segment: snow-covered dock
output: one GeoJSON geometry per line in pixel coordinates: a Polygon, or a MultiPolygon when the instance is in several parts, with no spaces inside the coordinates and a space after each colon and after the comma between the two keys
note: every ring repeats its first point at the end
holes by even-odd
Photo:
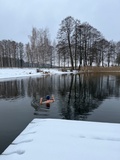
{"type": "Polygon", "coordinates": [[[120,160],[120,124],[106,123],[90,122],[78,121],[74,121],[54,119],[34,119],[2,154],[1,156],[0,154],[0,160],[41,160],[74,160],[107,160],[105,159],[114,160],[120,160]]]}

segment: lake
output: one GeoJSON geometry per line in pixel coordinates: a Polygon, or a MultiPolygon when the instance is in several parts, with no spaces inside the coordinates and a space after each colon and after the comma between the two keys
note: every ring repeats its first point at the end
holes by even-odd
{"type": "Polygon", "coordinates": [[[4,150],[22,131],[34,118],[53,118],[62,119],[75,120],[92,121],[99,122],[120,123],[120,74],[96,74],[90,73],[92,74],[68,74],[47,76],[37,77],[33,77],[21,79],[6,80],[0,82],[0,155],[4,150]],[[46,95],[54,95],[55,99],[55,103],[54,101],[48,109],[45,105],[40,106],[36,106],[34,102],[39,102],[40,97],[46,98],[46,95]]]}

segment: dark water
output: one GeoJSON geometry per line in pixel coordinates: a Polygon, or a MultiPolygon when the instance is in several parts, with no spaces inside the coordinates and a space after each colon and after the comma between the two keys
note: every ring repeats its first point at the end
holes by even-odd
{"type": "Polygon", "coordinates": [[[20,79],[9,81],[0,82],[0,153],[2,153],[7,146],[13,141],[28,124],[29,122],[35,118],[54,118],[74,120],[80,120],[101,122],[120,123],[120,75],[114,74],[110,75],[110,74],[103,75],[103,74],[83,74],[79,75],[62,75],[46,76],[39,78],[34,78],[20,79]],[[44,97],[49,94],[50,95],[54,94],[56,102],[52,103],[49,109],[44,106],[40,107],[32,106],[31,103],[34,100],[40,101],[39,100],[40,97],[44,97]]]}

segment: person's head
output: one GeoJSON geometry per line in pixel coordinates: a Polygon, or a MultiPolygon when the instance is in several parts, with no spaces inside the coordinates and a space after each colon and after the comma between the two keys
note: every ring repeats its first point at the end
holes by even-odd
{"type": "Polygon", "coordinates": [[[50,96],[48,94],[46,97],[47,100],[50,100],[50,96]]]}
{"type": "Polygon", "coordinates": [[[46,103],[46,108],[49,109],[50,107],[50,103],[46,103]]]}

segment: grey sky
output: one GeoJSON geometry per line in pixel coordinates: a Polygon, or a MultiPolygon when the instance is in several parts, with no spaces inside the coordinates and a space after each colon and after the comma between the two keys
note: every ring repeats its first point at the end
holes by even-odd
{"type": "Polygon", "coordinates": [[[27,43],[29,40],[28,35],[32,34],[31,33],[32,27],[36,27],[37,29],[42,28],[48,28],[50,32],[50,38],[55,39],[59,28],[59,24],[60,24],[62,20],[68,16],[72,16],[76,19],[78,19],[82,22],[87,22],[91,25],[99,30],[107,40],[109,40],[120,41],[120,23],[119,19],[120,11],[120,0],[0,0],[0,40],[7,39],[14,40],[18,42],[20,42],[27,43]]]}

